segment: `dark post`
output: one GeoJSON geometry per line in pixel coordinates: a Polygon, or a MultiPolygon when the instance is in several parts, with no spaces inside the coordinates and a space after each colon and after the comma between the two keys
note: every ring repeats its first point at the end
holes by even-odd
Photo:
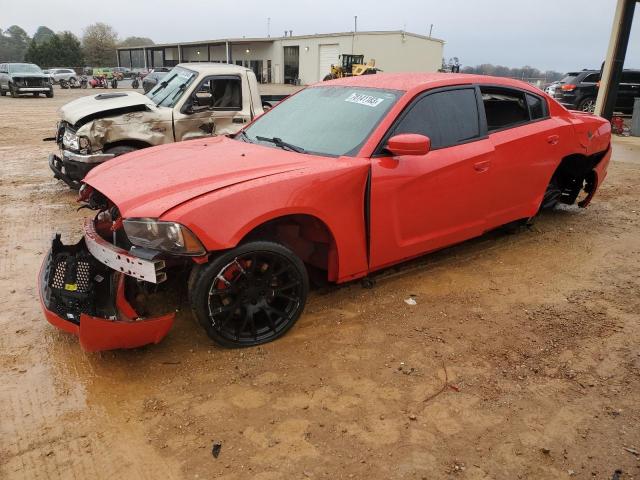
{"type": "Polygon", "coordinates": [[[618,85],[620,81],[629,40],[633,19],[635,7],[637,0],[625,0],[618,33],[615,43],[612,58],[606,60],[612,61],[610,78],[608,84],[608,89],[605,93],[601,116],[609,120],[612,118],[618,91],[618,85]]]}

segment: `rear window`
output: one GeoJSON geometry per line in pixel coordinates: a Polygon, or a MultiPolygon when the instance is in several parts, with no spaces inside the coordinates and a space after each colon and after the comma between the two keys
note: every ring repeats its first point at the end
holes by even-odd
{"type": "Polygon", "coordinates": [[[580,73],[574,72],[570,73],[568,73],[565,77],[560,80],[560,82],[565,84],[570,83],[574,83],[579,74],[580,73]]]}

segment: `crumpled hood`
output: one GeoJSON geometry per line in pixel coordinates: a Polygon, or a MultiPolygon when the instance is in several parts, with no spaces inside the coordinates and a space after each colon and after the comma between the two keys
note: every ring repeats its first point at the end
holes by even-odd
{"type": "Polygon", "coordinates": [[[136,92],[106,92],[83,97],[70,102],[61,107],[59,111],[59,116],[65,121],[73,125],[88,117],[103,117],[113,112],[122,111],[123,113],[132,107],[139,107],[140,110],[157,108],[155,104],[146,96],[136,92]]]}
{"type": "Polygon", "coordinates": [[[168,210],[198,196],[236,184],[302,169],[321,161],[326,164],[326,158],[306,155],[234,140],[222,136],[182,142],[149,148],[121,156],[106,162],[90,171],[84,181],[99,191],[117,205],[122,216],[126,218],[148,217],[159,218],[168,210]]]}

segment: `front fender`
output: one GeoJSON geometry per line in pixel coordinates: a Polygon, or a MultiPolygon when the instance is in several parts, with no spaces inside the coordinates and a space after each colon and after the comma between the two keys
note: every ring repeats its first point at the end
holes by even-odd
{"type": "Polygon", "coordinates": [[[78,130],[78,134],[88,137],[93,151],[102,150],[107,144],[129,142],[142,143],[152,146],[164,144],[173,142],[173,132],[172,121],[155,112],[141,111],[136,111],[121,115],[93,120],[84,125],[78,130]]]}
{"type": "Polygon", "coordinates": [[[295,171],[280,175],[261,178],[214,191],[186,202],[166,212],[160,219],[180,222],[192,230],[198,237],[208,251],[218,251],[235,247],[253,229],[271,220],[288,215],[309,215],[323,222],[331,233],[335,242],[338,258],[338,282],[365,274],[368,268],[366,227],[364,211],[366,182],[370,164],[367,159],[346,159],[326,159],[330,168],[325,166],[313,172],[295,171]]]}

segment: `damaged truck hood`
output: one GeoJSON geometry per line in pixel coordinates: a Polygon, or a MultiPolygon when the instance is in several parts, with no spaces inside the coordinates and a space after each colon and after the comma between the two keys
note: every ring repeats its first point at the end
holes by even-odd
{"type": "Polygon", "coordinates": [[[326,158],[292,153],[284,150],[233,140],[226,137],[212,137],[149,148],[118,157],[91,170],[84,181],[110,199],[118,208],[123,218],[146,217],[159,218],[167,211],[193,198],[237,184],[308,168],[314,165],[327,165],[326,158]]]}
{"type": "Polygon", "coordinates": [[[156,105],[146,96],[136,92],[112,92],[108,93],[102,93],[95,95],[86,96],[70,102],[61,107],[59,111],[60,118],[65,121],[73,125],[85,123],[93,119],[111,115],[144,110],[157,109],[156,105]]]}

